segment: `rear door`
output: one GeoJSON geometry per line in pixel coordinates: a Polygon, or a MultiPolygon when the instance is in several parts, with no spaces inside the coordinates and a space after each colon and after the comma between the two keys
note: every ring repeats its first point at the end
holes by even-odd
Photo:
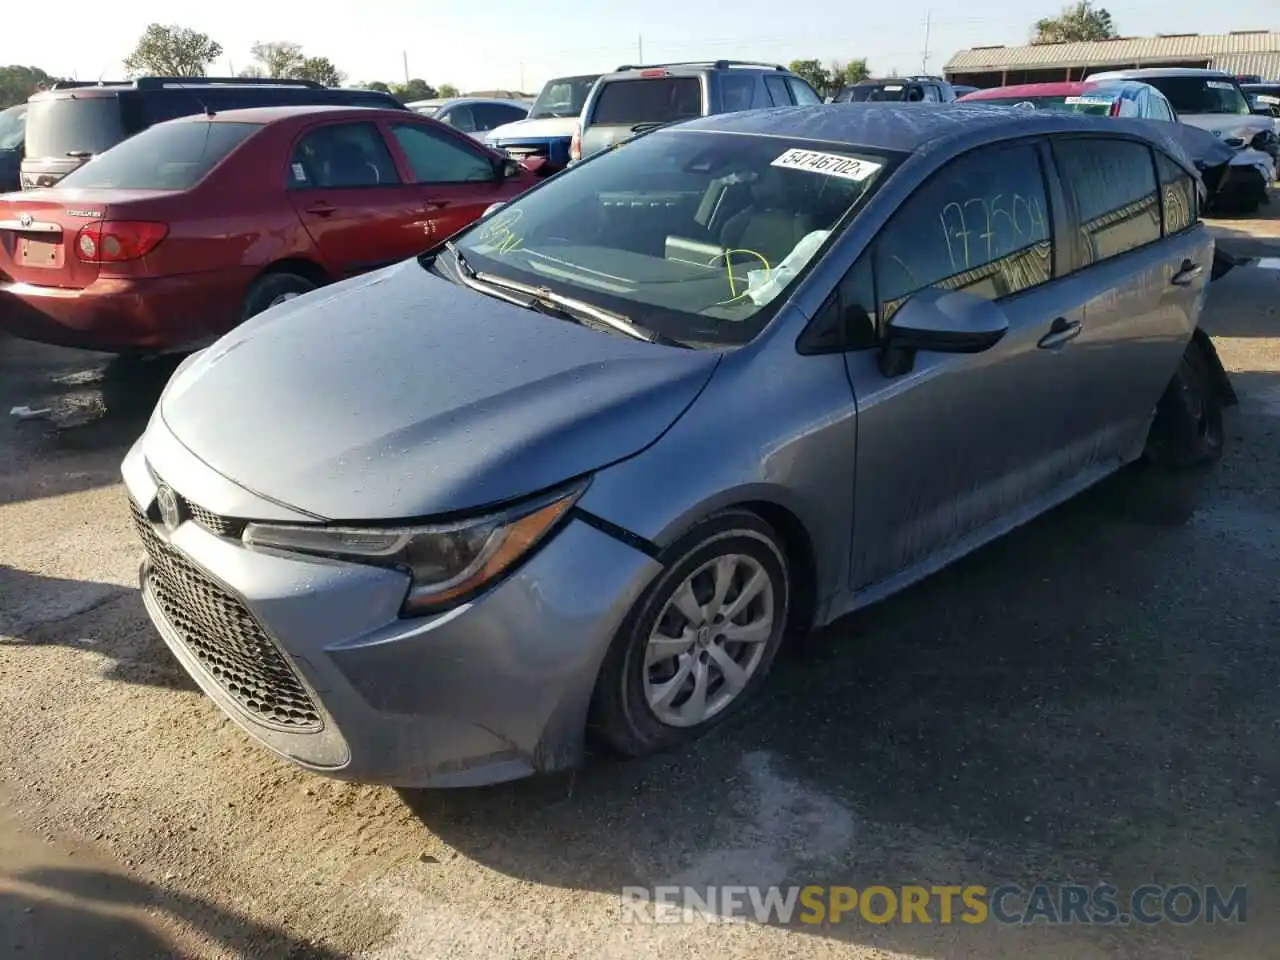
{"type": "Polygon", "coordinates": [[[425,216],[419,189],[403,182],[379,126],[373,122],[339,122],[311,126],[296,139],[285,174],[292,204],[316,246],[324,265],[335,277],[350,276],[403,260],[426,248],[425,216]]]}
{"type": "Polygon", "coordinates": [[[1213,245],[1206,227],[1199,221],[1196,187],[1188,172],[1144,142],[1116,137],[1057,137],[1052,147],[1074,220],[1070,281],[1084,302],[1084,327],[1075,345],[1087,387],[1075,400],[1073,414],[1091,434],[1098,459],[1128,458],[1142,447],[1153,411],[1190,337],[1212,267],[1213,245]]]}
{"type": "Polygon", "coordinates": [[[911,372],[890,378],[880,370],[877,347],[847,354],[848,371],[858,404],[858,445],[851,587],[861,590],[925,561],[963,548],[966,539],[1011,522],[1078,478],[1085,457],[1072,405],[1081,384],[1070,338],[1080,329],[1083,308],[1069,280],[1058,277],[1055,252],[1061,239],[1060,195],[1045,166],[1046,153],[1038,141],[980,147],[947,163],[909,197],[882,229],[870,252],[875,274],[854,275],[850,301],[865,305],[879,337],[898,309],[914,295],[931,289],[958,290],[993,301],[1008,321],[1008,333],[991,350],[971,355],[918,352],[911,372]]]}
{"type": "Polygon", "coordinates": [[[387,124],[391,140],[401,156],[401,166],[419,205],[427,246],[462,229],[480,216],[489,205],[506,199],[518,191],[519,180],[500,180],[494,168],[495,157],[478,144],[429,122],[406,119],[387,124]]]}
{"type": "Polygon", "coordinates": [[[663,124],[703,116],[706,104],[701,75],[673,75],[664,69],[642,70],[634,77],[620,77],[601,81],[588,106],[589,114],[584,120],[581,144],[583,158],[628,139],[636,134],[663,124]]]}

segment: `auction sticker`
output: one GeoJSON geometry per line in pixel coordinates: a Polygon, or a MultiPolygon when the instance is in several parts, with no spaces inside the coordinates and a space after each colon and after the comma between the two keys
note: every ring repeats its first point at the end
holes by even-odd
{"type": "Polygon", "coordinates": [[[855,181],[864,181],[881,169],[881,164],[842,155],[792,148],[773,161],[771,166],[790,169],[804,170],[855,181]]]}
{"type": "Polygon", "coordinates": [[[1114,102],[1114,98],[1102,95],[1078,95],[1076,96],[1069,96],[1064,99],[1064,103],[1070,105],[1108,105],[1114,102]]]}

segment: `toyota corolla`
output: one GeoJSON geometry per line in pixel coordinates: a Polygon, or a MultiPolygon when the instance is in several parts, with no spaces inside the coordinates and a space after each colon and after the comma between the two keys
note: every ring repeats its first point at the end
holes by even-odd
{"type": "Polygon", "coordinates": [[[1160,472],[1211,463],[1220,456],[1230,385],[1198,320],[1214,254],[1193,165],[1151,124],[974,106],[854,104],[721,115],[646,133],[536,187],[420,257],[273,306],[183,364],[122,468],[146,554],[140,575],[147,609],[175,656],[226,713],[278,754],[328,776],[409,786],[475,785],[566,768],[581,760],[588,735],[627,755],[643,755],[696,737],[758,699],[780,646],[789,638],[902,588],[1139,458],[1160,472]]]}

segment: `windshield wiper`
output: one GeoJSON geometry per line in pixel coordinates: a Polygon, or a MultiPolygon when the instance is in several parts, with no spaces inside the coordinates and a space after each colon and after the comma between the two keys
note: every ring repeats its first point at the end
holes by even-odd
{"type": "Polygon", "coordinates": [[[70,158],[81,159],[91,158],[94,154],[90,151],[67,151],[64,155],[70,158]]]}
{"type": "Polygon", "coordinates": [[[603,309],[576,299],[558,294],[545,287],[536,287],[486,273],[475,273],[472,278],[480,283],[526,295],[545,312],[547,307],[570,319],[589,319],[644,342],[672,346],[685,346],[685,344],[636,323],[624,315],[603,309]]]}
{"type": "Polygon", "coordinates": [[[444,247],[453,256],[464,284],[473,289],[546,314],[578,322],[586,318],[642,341],[661,345],[687,347],[684,343],[637,324],[624,315],[609,311],[578,300],[557,294],[545,287],[536,287],[493,275],[476,271],[452,241],[446,241],[444,247]],[[527,301],[505,296],[502,291],[524,294],[527,301]]]}

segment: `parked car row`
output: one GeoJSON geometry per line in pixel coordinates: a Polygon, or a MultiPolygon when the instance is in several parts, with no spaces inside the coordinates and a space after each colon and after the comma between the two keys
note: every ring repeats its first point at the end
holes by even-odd
{"type": "MultiPolygon", "coordinates": [[[[1224,448],[1223,407],[1235,399],[1210,340],[1198,327],[1215,244],[1202,216],[1196,170],[1167,124],[960,104],[930,111],[899,104],[727,112],[651,129],[521,193],[452,237],[435,236],[418,257],[273,306],[181,365],[122,469],[135,525],[147,552],[141,580],[147,612],[175,656],[228,716],[276,753],[325,776],[406,786],[470,786],[565,769],[582,760],[588,735],[625,756],[647,755],[701,735],[759,701],[778,650],[791,638],[901,589],[1131,463],[1145,463],[1132,483],[1215,462],[1224,448]]],[[[249,134],[250,111],[159,126],[258,149],[209,171],[224,191],[254,163],[308,189],[338,164],[337,149],[289,150],[312,122],[353,124],[350,117],[295,116],[249,134]]],[[[397,183],[414,175],[420,117],[377,111],[342,170],[397,183]]],[[[723,103],[725,76],[676,72],[665,88],[681,102],[694,82],[705,105],[723,103]]],[[[745,73],[744,99],[788,76],[745,73]]],[[[223,246],[251,250],[258,233],[226,229],[223,246]]],[[[321,216],[307,189],[277,202],[321,216]]],[[[302,229],[285,212],[271,242],[302,229]]],[[[624,88],[620,105],[656,102],[624,88]]],[[[111,166],[111,151],[72,176],[111,166]]]]}

